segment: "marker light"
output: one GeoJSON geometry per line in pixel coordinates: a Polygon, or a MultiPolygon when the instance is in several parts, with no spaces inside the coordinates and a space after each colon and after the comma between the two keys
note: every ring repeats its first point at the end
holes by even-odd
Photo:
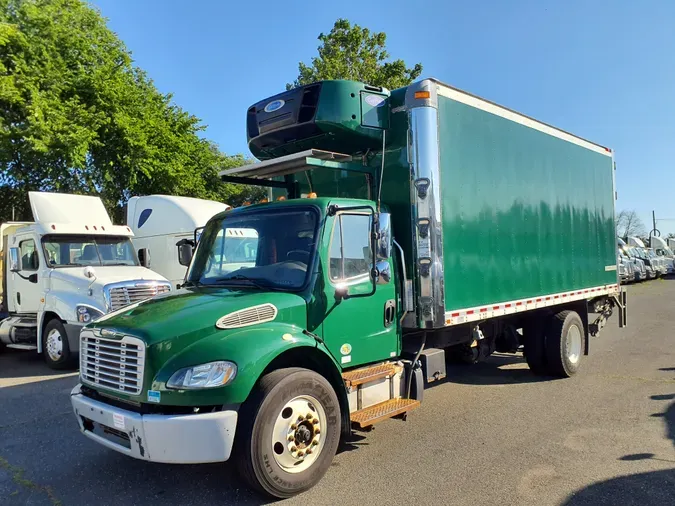
{"type": "Polygon", "coordinates": [[[414,93],[414,98],[417,99],[429,99],[430,97],[430,92],[428,91],[418,91],[414,93]]]}
{"type": "Polygon", "coordinates": [[[244,206],[249,206],[252,204],[248,201],[246,201],[241,205],[244,206]]]}
{"type": "Polygon", "coordinates": [[[317,198],[317,194],[314,192],[312,192],[307,195],[307,198],[312,199],[313,199],[317,198]]]}
{"type": "Polygon", "coordinates": [[[261,203],[267,203],[269,202],[267,198],[263,198],[260,202],[261,203]]]}
{"type": "Polygon", "coordinates": [[[280,196],[275,200],[280,201],[285,201],[286,199],[286,197],[284,196],[280,196]]]}

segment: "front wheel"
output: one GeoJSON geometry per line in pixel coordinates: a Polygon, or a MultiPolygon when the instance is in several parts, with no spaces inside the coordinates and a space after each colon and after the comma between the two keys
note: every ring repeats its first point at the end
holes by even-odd
{"type": "Polygon", "coordinates": [[[59,370],[71,367],[74,362],[74,357],[70,350],[67,336],[65,328],[59,319],[52,319],[46,325],[42,335],[42,351],[45,362],[50,368],[59,370]]]}
{"type": "Polygon", "coordinates": [[[288,368],[274,371],[264,376],[241,410],[236,439],[235,457],[242,477],[254,488],[276,498],[287,498],[307,490],[316,484],[323,476],[329,467],[339,444],[341,425],[340,408],[337,396],[331,385],[324,377],[310,370],[299,368],[288,368]]]}

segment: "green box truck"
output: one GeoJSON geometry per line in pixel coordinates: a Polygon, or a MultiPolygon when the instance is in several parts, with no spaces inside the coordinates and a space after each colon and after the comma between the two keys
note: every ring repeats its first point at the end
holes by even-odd
{"type": "Polygon", "coordinates": [[[234,460],[249,485],[274,497],[288,497],[313,487],[328,469],[341,440],[382,420],[403,417],[422,402],[424,388],[446,376],[446,361],[475,362],[495,352],[522,352],[533,374],[562,377],[572,376],[589,350],[589,338],[596,335],[614,310],[625,325],[627,300],[618,282],[614,211],[614,164],[611,150],[429,78],[393,91],[349,81],[325,81],[294,89],[255,104],[247,111],[248,146],[261,163],[222,171],[224,181],[269,187],[269,199],[216,214],[195,237],[177,244],[179,260],[189,268],[181,290],[123,308],[88,325],[81,333],[80,382],[71,395],[81,432],[101,444],[135,458],[164,463],[195,463],[234,460]]]}

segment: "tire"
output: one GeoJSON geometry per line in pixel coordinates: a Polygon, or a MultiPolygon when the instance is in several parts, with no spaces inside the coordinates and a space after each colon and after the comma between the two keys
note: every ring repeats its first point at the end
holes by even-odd
{"type": "Polygon", "coordinates": [[[586,336],[583,323],[579,315],[573,311],[566,310],[555,314],[550,320],[546,335],[546,357],[548,364],[548,370],[551,375],[565,378],[573,376],[578,370],[583,353],[586,336]]]}
{"type": "Polygon", "coordinates": [[[73,367],[75,362],[74,357],[69,348],[68,339],[65,328],[59,319],[54,318],[47,323],[42,334],[42,352],[45,363],[52,369],[59,370],[65,369],[73,367]]]}
{"type": "Polygon", "coordinates": [[[538,319],[533,322],[526,325],[523,329],[523,333],[524,355],[528,365],[533,374],[542,376],[549,374],[546,353],[546,339],[541,320],[538,319]]]}
{"type": "Polygon", "coordinates": [[[299,368],[287,368],[277,370],[265,375],[247,401],[242,405],[235,441],[235,460],[242,478],[254,489],[266,495],[282,499],[304,492],[316,484],[328,470],[336,453],[340,439],[341,427],[340,405],[334,389],[324,377],[310,370],[299,368]],[[310,453],[300,457],[298,452],[304,452],[309,448],[310,453]],[[299,416],[306,418],[300,423],[299,416]],[[293,442],[287,438],[295,436],[293,442]],[[309,421],[306,415],[313,415],[309,421]]]}

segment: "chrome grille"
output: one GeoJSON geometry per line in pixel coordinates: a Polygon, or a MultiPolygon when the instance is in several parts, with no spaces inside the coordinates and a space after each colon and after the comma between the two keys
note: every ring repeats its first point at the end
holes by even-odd
{"type": "Polygon", "coordinates": [[[103,388],[134,395],[138,395],[142,391],[145,353],[145,344],[139,339],[124,335],[123,339],[111,339],[99,337],[90,332],[82,331],[80,341],[80,377],[83,382],[103,388]]]}
{"type": "Polygon", "coordinates": [[[277,314],[277,309],[273,304],[268,303],[247,308],[230,313],[220,318],[216,323],[216,327],[223,329],[229,329],[242,327],[271,321],[275,319],[277,314]]]}
{"type": "Polygon", "coordinates": [[[119,286],[113,286],[108,291],[108,299],[110,307],[110,311],[115,311],[131,304],[147,299],[151,298],[159,294],[169,292],[170,290],[170,285],[162,283],[136,283],[119,286]]]}

